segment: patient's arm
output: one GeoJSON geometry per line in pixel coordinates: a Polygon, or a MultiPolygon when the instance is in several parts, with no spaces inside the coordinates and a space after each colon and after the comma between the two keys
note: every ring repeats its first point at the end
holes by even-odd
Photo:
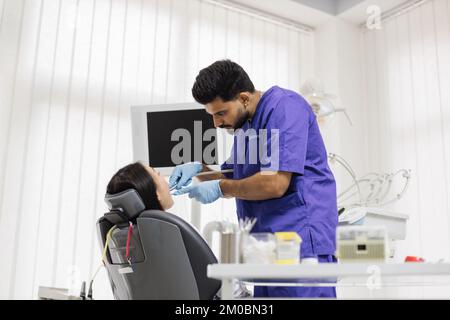
{"type": "MultiPolygon", "coordinates": [[[[202,181],[216,180],[223,179],[227,179],[222,173],[218,172],[214,173],[212,173],[207,175],[195,177],[199,180],[202,181]]],[[[203,167],[202,172],[215,172],[203,163],[203,167]]]]}

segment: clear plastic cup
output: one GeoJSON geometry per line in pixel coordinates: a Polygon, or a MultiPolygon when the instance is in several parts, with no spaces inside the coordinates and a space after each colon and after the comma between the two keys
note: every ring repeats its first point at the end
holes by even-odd
{"type": "Polygon", "coordinates": [[[242,259],[244,263],[257,264],[271,264],[275,262],[276,258],[276,241],[275,236],[271,233],[247,233],[242,235],[242,247],[241,249],[242,259]]]}

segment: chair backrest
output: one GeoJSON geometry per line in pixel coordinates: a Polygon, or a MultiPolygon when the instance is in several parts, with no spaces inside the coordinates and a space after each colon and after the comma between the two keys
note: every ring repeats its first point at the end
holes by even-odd
{"type": "Polygon", "coordinates": [[[182,219],[167,212],[156,210],[143,211],[133,220],[133,227],[129,247],[129,254],[131,266],[126,257],[126,245],[130,222],[111,219],[107,216],[117,216],[113,209],[103,217],[98,220],[97,225],[99,240],[101,247],[105,246],[108,231],[116,224],[117,228],[112,231],[105,262],[115,299],[179,299],[198,300],[213,299],[220,287],[220,281],[208,278],[206,273],[208,264],[217,263],[217,259],[205,241],[194,228],[182,219]]]}

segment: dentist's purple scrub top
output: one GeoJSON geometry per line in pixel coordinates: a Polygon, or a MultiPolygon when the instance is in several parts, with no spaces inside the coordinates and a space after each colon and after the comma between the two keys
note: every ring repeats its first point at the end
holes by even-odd
{"type": "MultiPolygon", "coordinates": [[[[335,179],[328,165],[326,149],[314,114],[305,99],[295,92],[275,86],[264,93],[258,104],[253,118],[242,126],[242,131],[248,136],[245,140],[245,149],[237,147],[237,137],[235,137],[232,155],[233,165],[227,162],[222,165],[222,169],[233,169],[234,173],[226,174],[229,179],[243,179],[265,170],[291,172],[292,176],[290,184],[285,194],[280,198],[260,201],[236,200],[238,218],[256,217],[258,221],[251,232],[296,231],[302,238],[301,257],[317,257],[320,262],[335,262],[334,254],[336,250],[335,237],[338,220],[335,179]],[[257,160],[248,154],[254,139],[265,141],[267,152],[257,152],[257,160]],[[261,129],[267,129],[269,138],[264,138],[259,133],[261,129]],[[274,129],[278,129],[278,140],[273,133],[274,129]]],[[[269,287],[255,287],[255,296],[274,296],[335,297],[335,288],[269,287]]]]}

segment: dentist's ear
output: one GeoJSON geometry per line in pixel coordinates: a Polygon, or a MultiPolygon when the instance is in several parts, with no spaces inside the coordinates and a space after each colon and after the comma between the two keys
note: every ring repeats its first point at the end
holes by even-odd
{"type": "Polygon", "coordinates": [[[245,109],[249,108],[248,107],[248,101],[243,101],[244,110],[245,109]]]}
{"type": "Polygon", "coordinates": [[[244,106],[245,110],[248,106],[248,105],[250,98],[247,93],[241,93],[239,97],[239,98],[241,102],[244,106]]]}

